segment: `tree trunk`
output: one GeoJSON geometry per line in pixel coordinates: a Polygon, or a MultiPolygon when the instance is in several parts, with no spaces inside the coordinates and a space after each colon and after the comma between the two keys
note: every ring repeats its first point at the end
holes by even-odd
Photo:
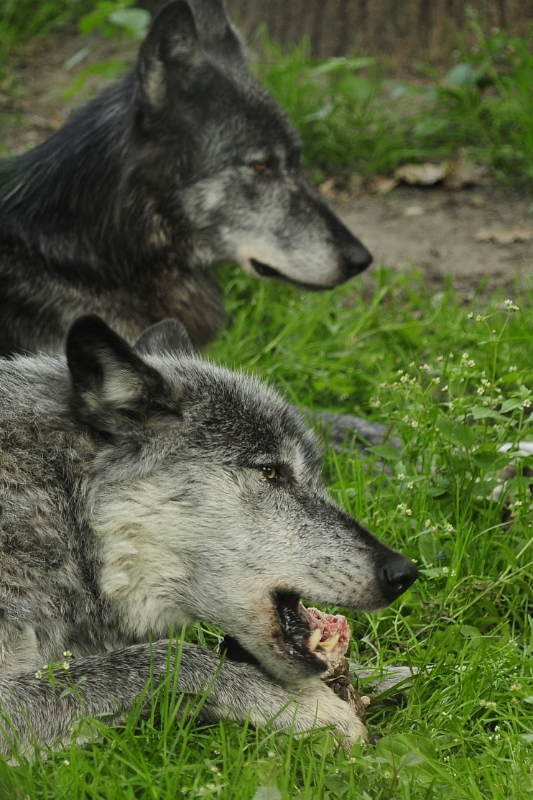
{"type": "Polygon", "coordinates": [[[461,0],[271,0],[267,3],[262,0],[225,0],[229,14],[248,38],[262,24],[266,24],[271,38],[287,46],[306,37],[310,39],[311,53],[314,57],[340,56],[355,52],[375,55],[392,60],[398,65],[407,64],[413,60],[435,61],[446,58],[456,46],[462,34],[469,43],[474,41],[468,23],[467,8],[472,8],[483,31],[489,35],[494,28],[505,28],[513,32],[524,34],[533,20],[533,0],[470,0],[469,4],[461,0]]]}

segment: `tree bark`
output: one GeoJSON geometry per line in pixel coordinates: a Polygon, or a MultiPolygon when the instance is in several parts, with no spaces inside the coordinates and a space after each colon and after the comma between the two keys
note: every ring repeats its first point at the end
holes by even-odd
{"type": "Polygon", "coordinates": [[[488,35],[496,28],[505,28],[514,33],[525,34],[533,20],[533,0],[470,0],[469,4],[462,0],[271,0],[267,3],[262,0],[226,0],[228,12],[247,38],[253,34],[260,24],[266,24],[271,38],[282,43],[285,47],[306,37],[310,40],[311,55],[320,58],[345,55],[353,52],[370,54],[393,60],[398,66],[407,64],[414,60],[438,61],[446,59],[456,47],[461,35],[470,45],[475,42],[468,24],[467,7],[472,8],[483,31],[488,35]]]}

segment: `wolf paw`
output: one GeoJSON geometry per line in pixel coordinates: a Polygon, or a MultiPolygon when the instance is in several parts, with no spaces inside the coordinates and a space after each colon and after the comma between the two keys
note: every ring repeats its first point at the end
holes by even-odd
{"type": "Polygon", "coordinates": [[[298,709],[294,722],[294,729],[298,732],[308,731],[314,728],[332,726],[334,735],[341,740],[343,746],[348,752],[358,740],[368,741],[367,729],[363,721],[358,715],[351,704],[337,696],[330,687],[318,681],[309,684],[299,692],[297,697],[298,709]]]}

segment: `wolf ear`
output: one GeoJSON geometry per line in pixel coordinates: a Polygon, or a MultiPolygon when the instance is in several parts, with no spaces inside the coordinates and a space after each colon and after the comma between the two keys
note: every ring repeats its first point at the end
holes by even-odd
{"type": "Polygon", "coordinates": [[[110,433],[132,433],[155,408],[164,406],[169,394],[163,377],[157,370],[147,364],[137,355],[126,341],[112,330],[96,314],[80,317],[72,326],[68,335],[66,348],[75,408],[78,416],[93,428],[110,433]]]}
{"type": "Polygon", "coordinates": [[[172,69],[175,77],[185,85],[192,70],[203,61],[197,31],[192,11],[188,3],[183,0],[176,0],[167,4],[155,18],[140,48],[137,66],[140,90],[143,98],[150,108],[157,110],[163,105],[166,93],[167,70],[172,69]]]}
{"type": "Polygon", "coordinates": [[[230,63],[236,67],[246,67],[246,62],[243,43],[238,32],[231,23],[227,15],[223,0],[190,0],[190,2],[199,36],[200,41],[205,50],[219,58],[230,63]]]}
{"type": "Polygon", "coordinates": [[[180,354],[189,356],[194,354],[194,348],[190,338],[184,325],[176,320],[172,319],[168,319],[160,322],[145,330],[141,335],[135,344],[133,349],[139,356],[152,355],[180,354]]]}

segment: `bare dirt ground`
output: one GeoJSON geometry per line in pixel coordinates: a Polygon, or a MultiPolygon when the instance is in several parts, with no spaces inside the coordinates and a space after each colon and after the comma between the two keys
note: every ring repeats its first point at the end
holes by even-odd
{"type": "MultiPolygon", "coordinates": [[[[402,185],[385,195],[373,193],[362,187],[348,195],[332,192],[329,198],[344,221],[364,242],[374,254],[375,263],[397,268],[413,264],[425,271],[428,283],[439,286],[450,276],[455,287],[467,295],[483,281],[487,290],[499,285],[530,284],[533,277],[533,198],[485,177],[481,184],[465,189],[451,191],[438,186],[423,188],[402,185]],[[519,234],[506,237],[522,239],[508,242],[476,241],[476,234],[483,230],[515,231],[519,234]]],[[[118,41],[72,34],[35,39],[9,65],[6,78],[0,84],[0,141],[10,153],[20,153],[40,142],[60,127],[73,109],[97,91],[104,84],[104,77],[96,74],[89,77],[82,91],[72,99],[66,99],[65,93],[86,67],[113,59],[118,61],[132,58],[139,46],[131,40],[118,41]]]]}

